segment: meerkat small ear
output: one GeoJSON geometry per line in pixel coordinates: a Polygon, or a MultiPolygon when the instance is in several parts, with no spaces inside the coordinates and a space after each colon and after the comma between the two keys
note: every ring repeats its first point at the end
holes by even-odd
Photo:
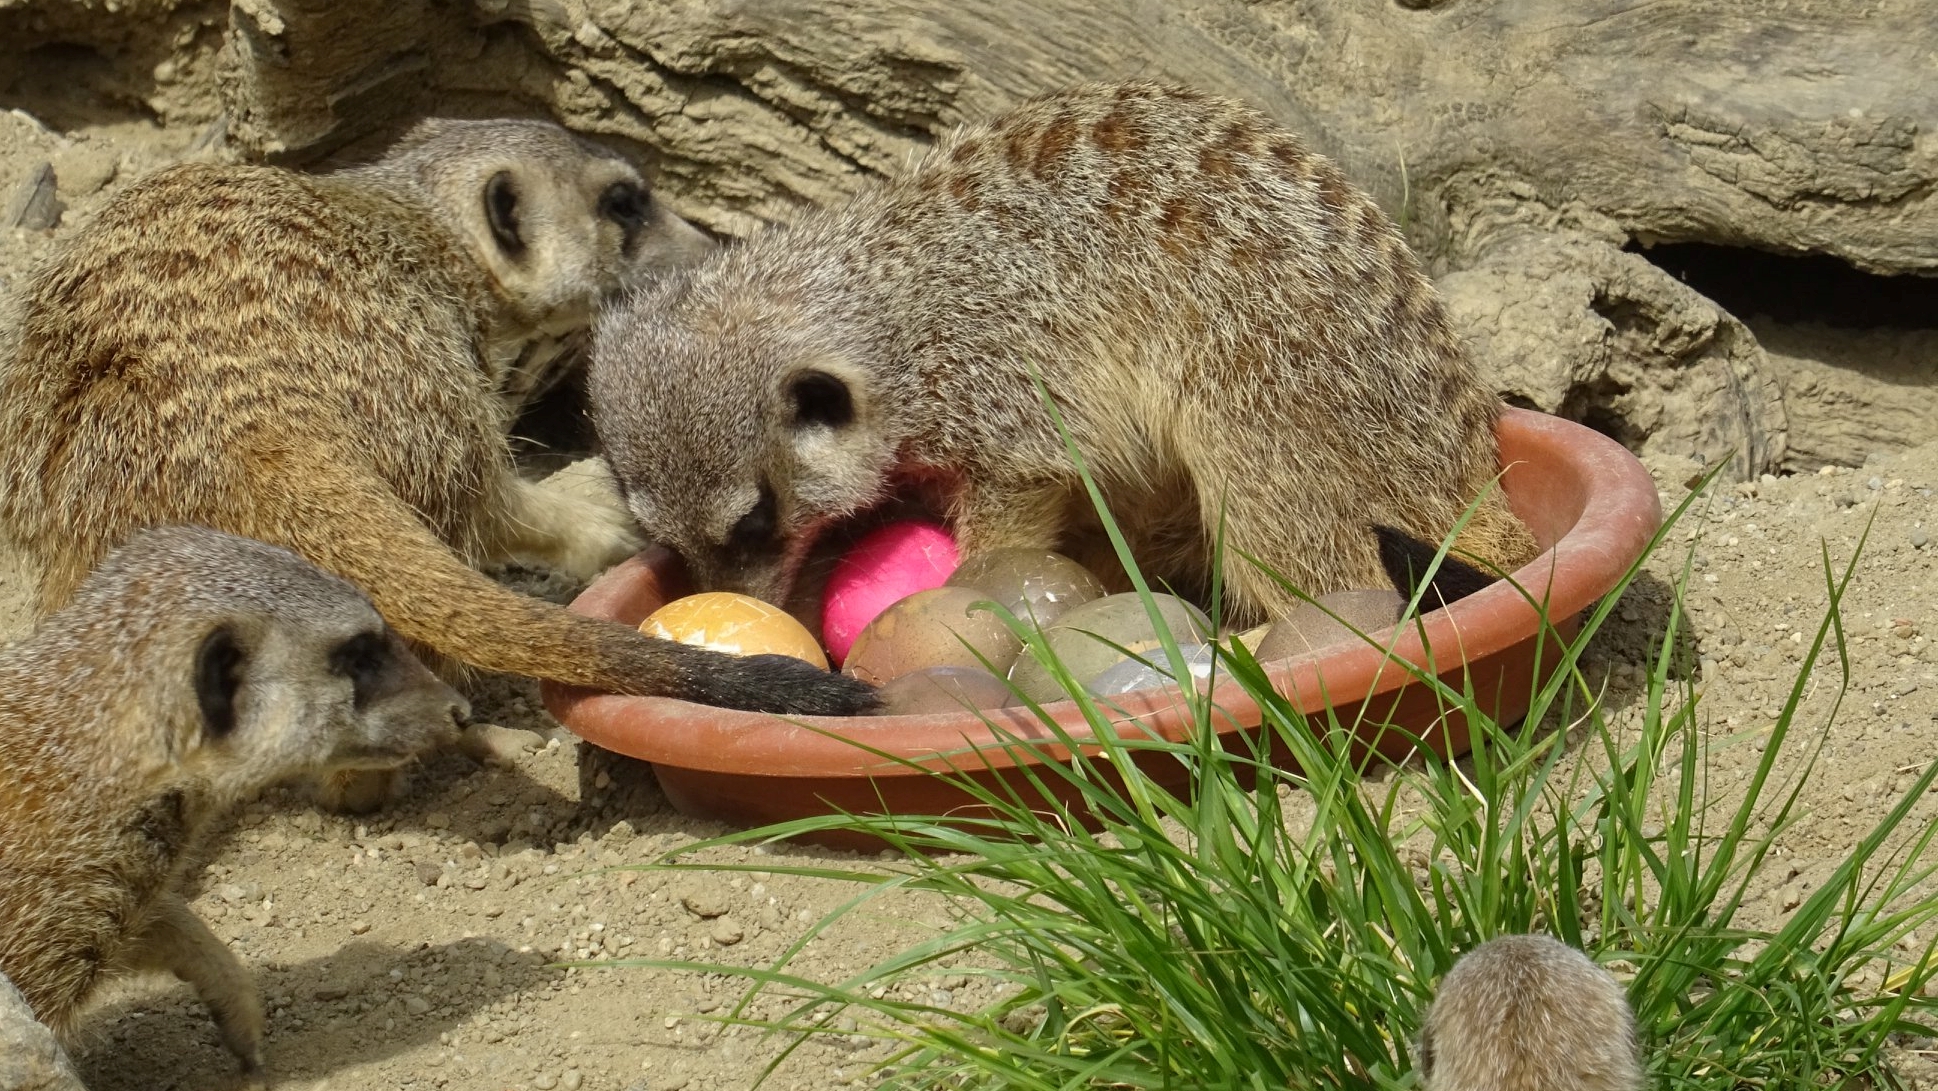
{"type": "Polygon", "coordinates": [[[789,378],[787,389],[793,408],[793,426],[797,429],[820,427],[839,429],[853,423],[856,413],[853,391],[845,379],[828,371],[811,367],[789,378]]]}
{"type": "Polygon", "coordinates": [[[500,170],[487,181],[483,195],[487,220],[494,238],[507,255],[515,257],[523,253],[525,244],[520,233],[517,208],[518,196],[511,172],[500,170]]]}
{"type": "Polygon", "coordinates": [[[214,738],[226,737],[235,729],[237,717],[237,695],[242,682],[242,665],[246,656],[234,633],[226,627],[217,627],[205,637],[197,653],[195,679],[197,697],[207,735],[214,738]]]}

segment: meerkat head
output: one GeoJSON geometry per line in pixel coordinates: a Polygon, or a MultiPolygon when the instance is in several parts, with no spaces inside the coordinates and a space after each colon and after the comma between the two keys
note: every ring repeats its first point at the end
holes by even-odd
{"type": "Polygon", "coordinates": [[[535,121],[430,119],[415,125],[364,174],[411,180],[455,230],[496,285],[512,329],[556,338],[586,329],[599,301],[659,273],[693,264],[715,249],[710,237],[656,201],[640,171],[622,157],[550,123],[535,121]]]}
{"type": "Polygon", "coordinates": [[[337,768],[393,768],[453,732],[467,710],[462,699],[421,665],[358,589],[284,549],[202,528],[168,527],[140,532],[110,554],[48,625],[69,628],[75,640],[101,645],[84,658],[115,663],[148,682],[120,718],[143,717],[153,724],[160,758],[174,771],[199,775],[223,794],[240,797],[289,776],[337,768]]]}
{"type": "Polygon", "coordinates": [[[840,342],[838,315],[803,322],[792,292],[716,292],[703,269],[634,294],[604,317],[595,330],[590,377],[595,426],[626,503],[648,538],[679,553],[699,589],[736,591],[774,602],[784,601],[806,552],[829,525],[883,500],[899,454],[895,423],[861,349],[840,342]]]}
{"type": "Polygon", "coordinates": [[[1620,982],[1582,952],[1546,934],[1497,936],[1462,956],[1446,975],[1428,1012],[1417,1045],[1418,1063],[1425,1091],[1493,1091],[1505,1087],[1551,1087],[1590,1091],[1642,1091],[1645,1067],[1636,1021],[1620,982]]]}

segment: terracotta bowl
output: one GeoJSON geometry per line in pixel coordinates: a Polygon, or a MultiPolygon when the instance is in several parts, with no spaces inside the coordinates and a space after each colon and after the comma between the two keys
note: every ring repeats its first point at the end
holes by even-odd
{"type": "MultiPolygon", "coordinates": [[[[1053,731],[1025,707],[910,716],[782,718],[661,698],[621,697],[546,683],[546,707],[566,727],[596,745],[651,762],[670,801],[683,812],[745,826],[841,811],[930,815],[961,813],[970,801],[960,788],[925,770],[962,769],[987,782],[1002,777],[1027,786],[1002,738],[1055,739],[1053,731]],[[916,762],[916,768],[888,762],[849,740],[916,762]]],[[[1508,410],[1498,427],[1506,493],[1545,551],[1514,575],[1526,594],[1545,602],[1553,626],[1542,635],[1539,611],[1505,580],[1382,638],[1394,657],[1433,670],[1456,691],[1468,685],[1499,723],[1523,716],[1536,682],[1560,655],[1560,637],[1573,637],[1582,611],[1614,587],[1662,520],[1658,496],[1649,474],[1626,449],[1586,427],[1532,411],[1508,410]]],[[[1271,683],[1310,716],[1331,704],[1342,723],[1363,725],[1357,744],[1398,760],[1420,741],[1446,757],[1468,749],[1465,720],[1379,647],[1352,642],[1265,666],[1271,683]]],[[[635,625],[664,602],[686,592],[676,557],[651,549],[603,574],[570,605],[579,612],[635,625]]],[[[1120,696],[1113,722],[1173,741],[1184,740],[1192,722],[1177,688],[1162,688],[1120,696]]],[[[1258,706],[1234,683],[1214,688],[1221,738],[1230,747],[1261,721],[1258,706]]],[[[1180,787],[1189,774],[1173,757],[1153,753],[1145,771],[1172,788],[1180,787]]],[[[1089,730],[1075,702],[1045,705],[1043,712],[1079,738],[1089,730]]],[[[857,835],[824,835],[813,839],[854,848],[876,844],[857,835]]]]}

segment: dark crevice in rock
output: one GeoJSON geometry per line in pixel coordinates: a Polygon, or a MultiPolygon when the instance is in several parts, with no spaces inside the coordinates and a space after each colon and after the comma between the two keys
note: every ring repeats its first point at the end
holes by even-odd
{"type": "Polygon", "coordinates": [[[1938,329],[1938,278],[1868,274],[1838,259],[1818,254],[1787,256],[1752,249],[1694,242],[1645,246],[1632,243],[1626,247],[1740,318],[1766,317],[1785,324],[1814,323],[1841,328],[1938,329]]]}

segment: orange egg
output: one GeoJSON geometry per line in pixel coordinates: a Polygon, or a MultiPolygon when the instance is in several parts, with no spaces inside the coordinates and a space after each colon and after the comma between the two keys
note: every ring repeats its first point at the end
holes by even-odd
{"type": "Polygon", "coordinates": [[[639,630],[648,635],[738,655],[785,654],[827,669],[829,660],[813,635],[803,624],[780,608],[748,596],[724,592],[707,592],[679,598],[662,606],[642,622],[639,630]]]}

